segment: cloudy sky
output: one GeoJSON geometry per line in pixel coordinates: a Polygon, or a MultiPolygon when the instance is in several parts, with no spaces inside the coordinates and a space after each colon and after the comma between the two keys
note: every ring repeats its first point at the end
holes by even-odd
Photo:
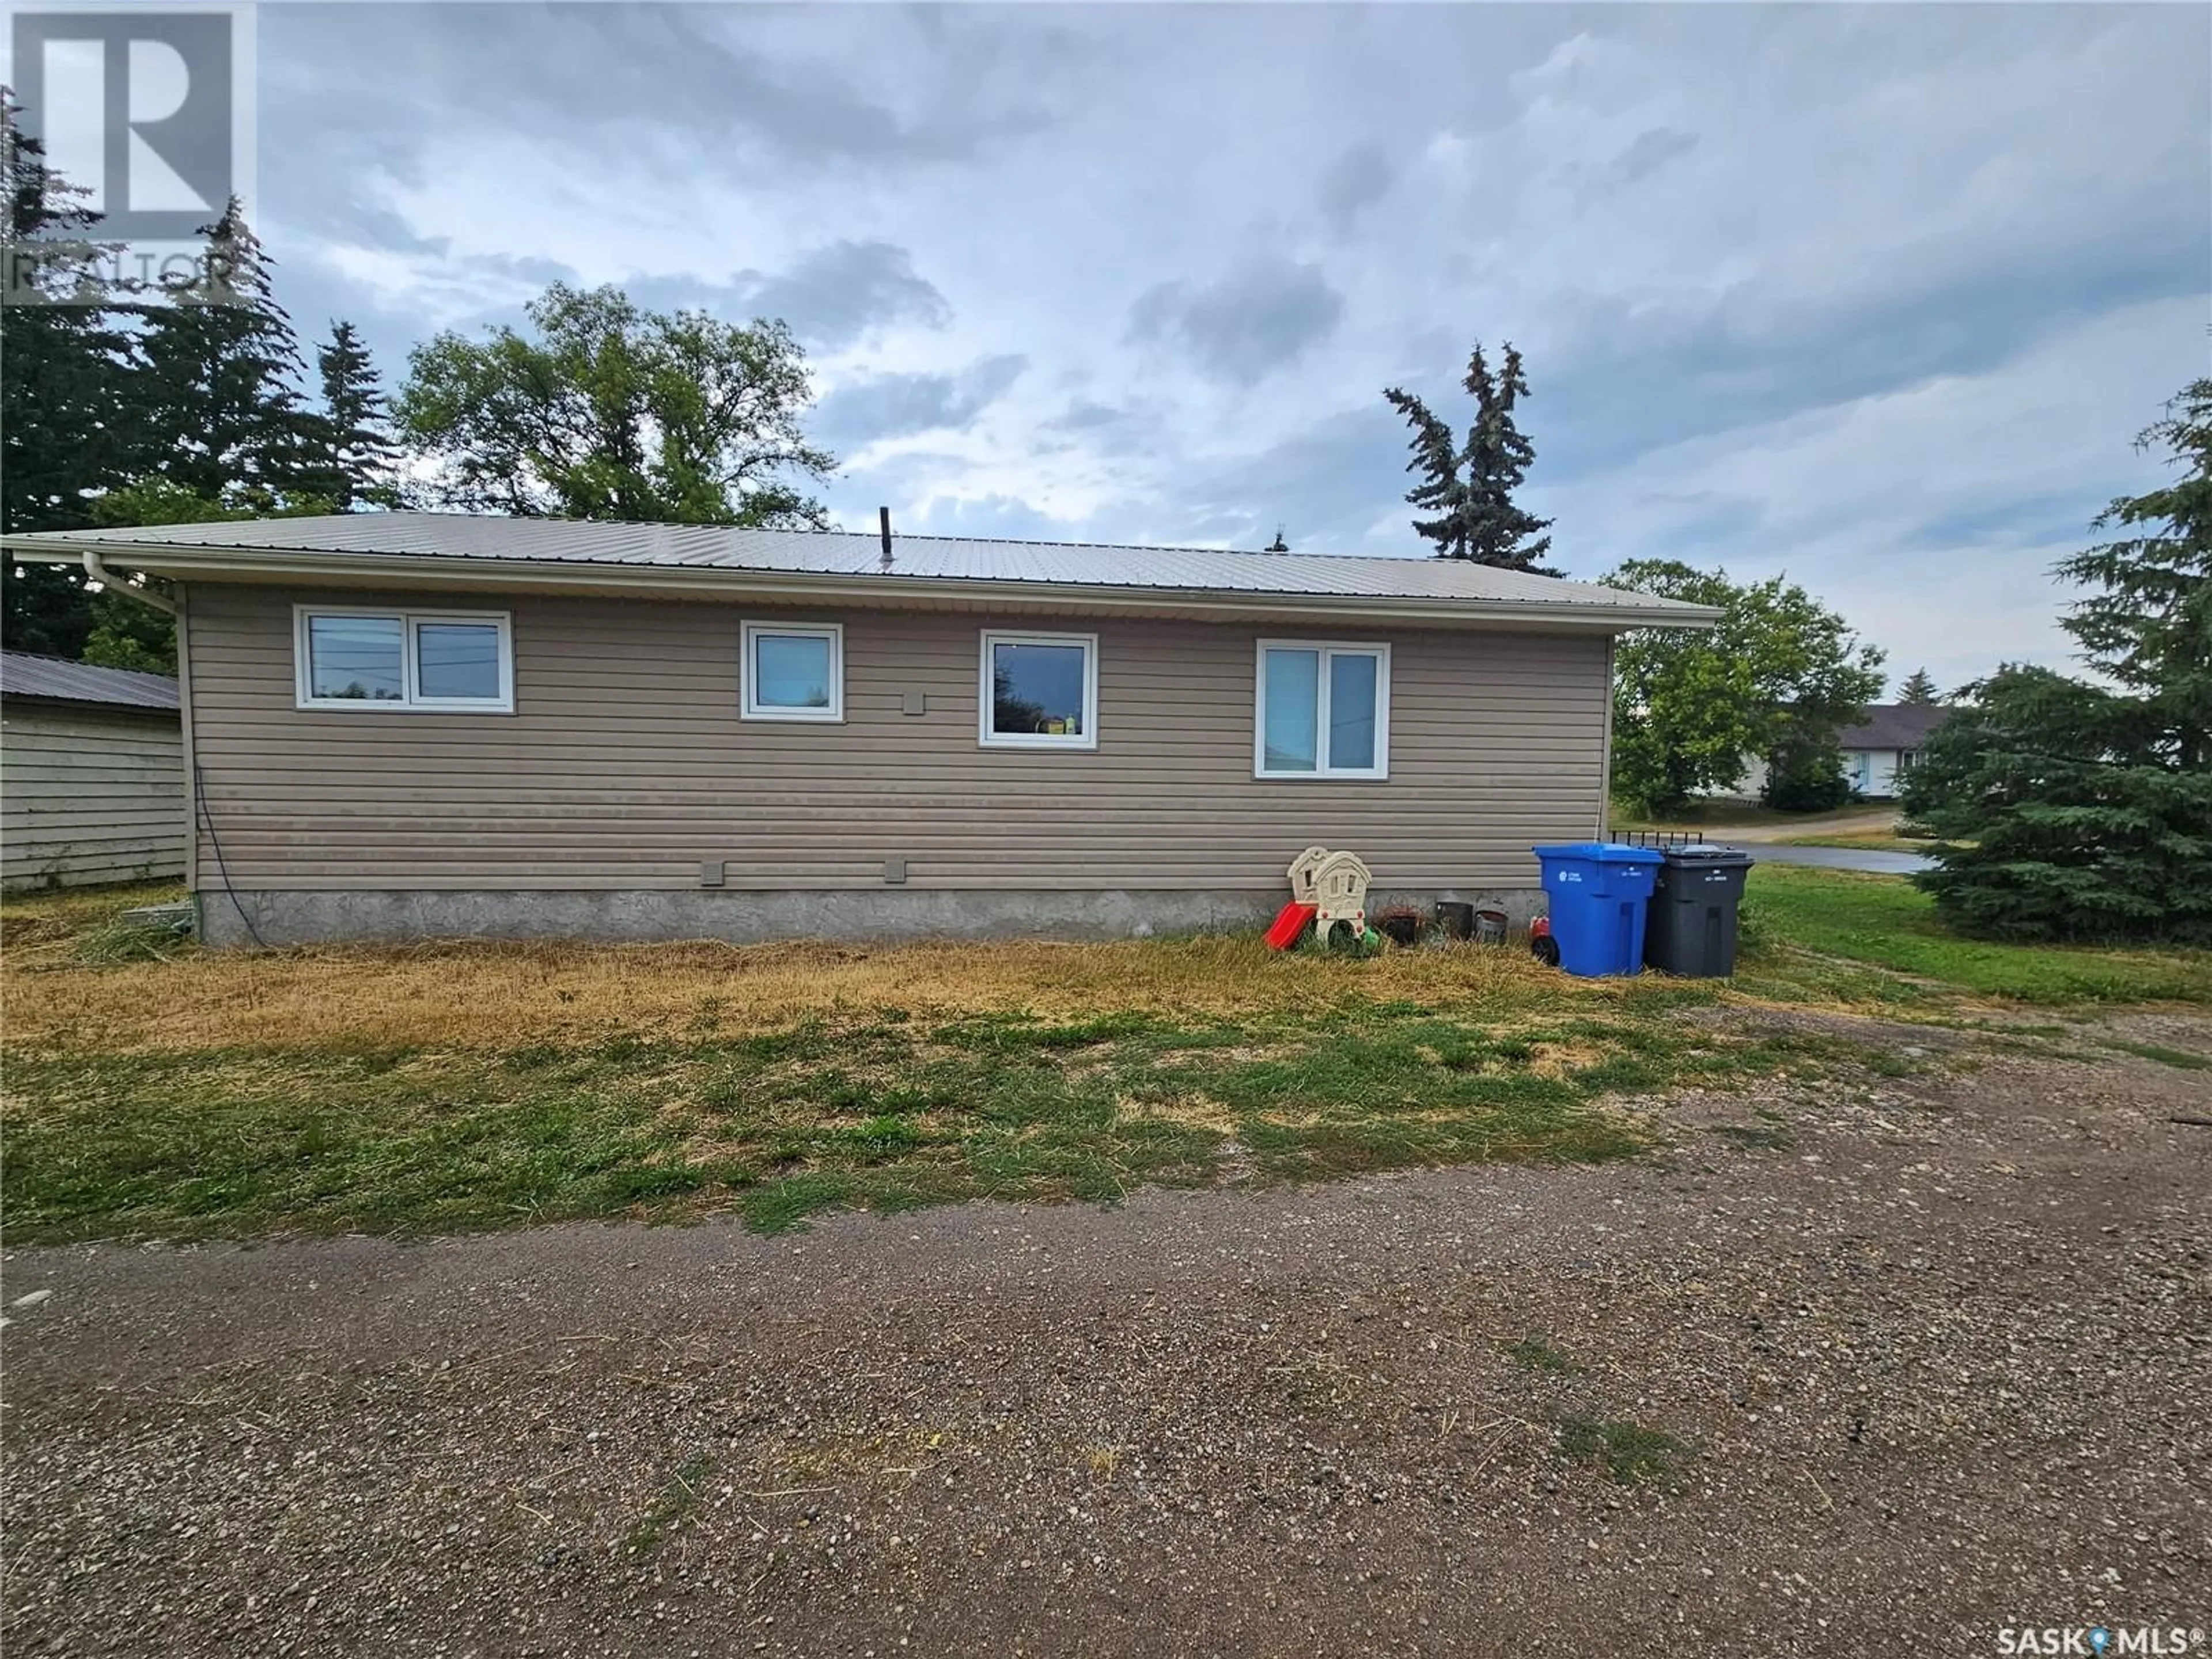
{"type": "Polygon", "coordinates": [[[1409,554],[1403,429],[1379,392],[1402,382],[1455,414],[1468,343],[1511,339],[1527,356],[1537,459],[1528,504],[1555,518],[1555,561],[1585,577],[1631,556],[1676,556],[1747,577],[1785,571],[1840,607],[1902,673],[1923,663],[1954,684],[2007,658],[2063,658],[2048,570],[2105,501],[2161,476],[2130,441],[2212,351],[2212,10],[2197,5],[1111,6],[703,6],[264,5],[259,21],[260,222],[302,332],[353,318],[396,380],[410,345],[434,331],[512,320],[549,280],[620,283],[644,301],[787,318],[810,348],[823,395],[811,425],[842,463],[828,497],[842,521],[967,534],[1261,547],[1280,526],[1298,550],[1409,554]]]}

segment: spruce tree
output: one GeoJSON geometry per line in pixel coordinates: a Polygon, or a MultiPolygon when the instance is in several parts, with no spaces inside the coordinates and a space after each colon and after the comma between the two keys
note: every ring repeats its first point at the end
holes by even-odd
{"type": "MultiPolygon", "coordinates": [[[[110,291],[97,276],[97,216],[83,205],[87,192],[52,171],[39,141],[21,131],[17,106],[0,94],[0,527],[18,532],[79,529],[91,523],[90,501],[127,475],[131,444],[122,413],[129,407],[124,387],[129,343],[116,326],[110,291]]],[[[75,658],[93,624],[91,600],[79,572],[64,566],[7,561],[0,634],[9,648],[75,658]]]]}
{"type": "Polygon", "coordinates": [[[1917,669],[1899,688],[1899,703],[1909,706],[1929,706],[1938,703],[1941,700],[1936,683],[1924,667],[1917,669]]]}
{"type": "Polygon", "coordinates": [[[1513,501],[1535,458],[1533,443],[1518,429],[1513,416],[1517,402],[1529,394],[1520,353],[1508,343],[1502,373],[1491,374],[1479,342],[1473,349],[1464,387],[1477,401],[1478,415],[1467,444],[1468,553],[1462,556],[1483,563],[1523,570],[1535,570],[1551,540],[1541,533],[1552,522],[1521,509],[1513,501]]]}
{"type": "Polygon", "coordinates": [[[268,511],[297,504],[319,482],[319,421],[303,399],[301,356],[289,318],[274,297],[270,260],[234,198],[221,220],[205,229],[210,276],[199,292],[141,307],[139,398],[151,446],[146,471],[212,503],[268,511]]]}
{"type": "Polygon", "coordinates": [[[1467,538],[1467,489],[1462,476],[1462,459],[1452,429],[1430,411],[1419,398],[1395,386],[1385,390],[1384,397],[1413,427],[1413,457],[1405,470],[1419,474],[1422,481],[1407,492],[1406,501],[1430,516],[1413,520],[1416,534],[1436,544],[1440,556],[1469,558],[1467,538]]]}
{"type": "Polygon", "coordinates": [[[1529,392],[1521,355],[1509,343],[1502,370],[1492,372],[1478,342],[1473,349],[1462,386],[1476,400],[1475,417],[1463,445],[1420,398],[1397,387],[1386,388],[1383,395],[1414,429],[1408,471],[1419,473],[1422,481],[1407,492],[1407,501],[1430,516],[1414,520],[1415,533],[1436,544],[1438,556],[1554,575],[1538,562],[1551,544],[1541,533],[1552,522],[1528,513],[1513,500],[1534,459],[1534,445],[1515,423],[1515,409],[1529,392]]]}
{"type": "Polygon", "coordinates": [[[316,422],[318,456],[307,487],[343,513],[367,505],[390,507],[397,503],[395,473],[398,453],[384,394],[368,349],[350,321],[334,321],[330,341],[318,349],[317,359],[323,405],[316,422]]]}
{"type": "Polygon", "coordinates": [[[1905,810],[1942,837],[1936,869],[1914,878],[1936,896],[1940,915],[1964,932],[2019,939],[2130,939],[2212,944],[2212,378],[2190,385],[2139,441],[2166,448],[2183,472],[2172,486],[2112,502],[2095,526],[2123,534],[2061,562],[2059,574],[2094,589],[2063,623],[2105,684],[2072,678],[2039,666],[2008,665],[1974,687],[1924,746],[1905,785],[1905,810]]]}

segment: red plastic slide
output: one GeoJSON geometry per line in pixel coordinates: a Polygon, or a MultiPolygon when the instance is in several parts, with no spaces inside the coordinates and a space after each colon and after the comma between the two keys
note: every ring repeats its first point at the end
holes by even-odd
{"type": "Polygon", "coordinates": [[[1284,908],[1265,936],[1267,945],[1273,951],[1285,951],[1295,945],[1318,912],[1315,904],[1292,902],[1284,908]]]}

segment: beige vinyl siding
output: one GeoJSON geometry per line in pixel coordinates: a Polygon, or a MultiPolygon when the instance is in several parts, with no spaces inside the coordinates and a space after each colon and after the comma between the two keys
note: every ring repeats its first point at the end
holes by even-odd
{"type": "Polygon", "coordinates": [[[12,698],[0,704],[0,882],[9,889],[178,877],[183,871],[188,806],[178,716],[12,698]]]}
{"type": "MultiPolygon", "coordinates": [[[[1601,811],[1607,688],[1601,636],[1352,629],[1328,636],[1393,646],[1388,781],[1255,780],[1253,775],[1255,647],[1260,637],[1320,638],[1315,629],[1092,618],[1024,619],[1021,628],[1097,633],[1101,716],[1096,751],[1030,751],[978,746],[979,638],[992,618],[948,612],[777,611],[741,605],[501,596],[483,602],[513,612],[515,714],[301,711],[295,707],[292,607],[307,591],[208,585],[193,588],[189,612],[194,749],[231,882],[242,890],[696,887],[702,861],[722,860],[730,889],[881,888],[884,860],[906,859],[908,887],[1272,890],[1298,849],[1315,842],[1359,850],[1383,890],[1533,884],[1532,841],[1589,838],[1601,811]],[[843,623],[846,720],[840,724],[740,720],[738,625],[761,617],[843,623]],[[926,695],[925,715],[901,712],[908,691],[926,695]]],[[[204,884],[216,875],[206,840],[199,848],[204,884]]],[[[329,594],[343,604],[422,601],[329,594]]]]}

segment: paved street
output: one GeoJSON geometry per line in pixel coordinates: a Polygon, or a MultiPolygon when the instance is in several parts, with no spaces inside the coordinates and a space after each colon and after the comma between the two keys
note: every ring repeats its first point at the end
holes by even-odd
{"type": "MultiPolygon", "coordinates": [[[[1932,866],[1934,861],[1923,854],[1877,849],[1790,846],[1766,843],[1745,846],[1759,861],[1834,869],[1906,875],[1932,866]]],[[[1723,836],[1715,836],[1714,840],[1730,840],[1723,836]]]]}

